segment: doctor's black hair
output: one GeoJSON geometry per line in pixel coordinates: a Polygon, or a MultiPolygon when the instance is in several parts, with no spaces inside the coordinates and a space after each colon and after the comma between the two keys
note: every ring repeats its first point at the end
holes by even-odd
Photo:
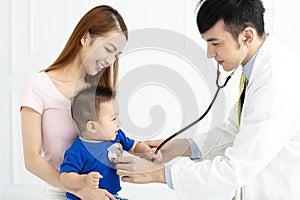
{"type": "Polygon", "coordinates": [[[72,100],[71,113],[72,117],[76,124],[79,131],[82,132],[86,130],[86,123],[89,121],[98,121],[98,117],[100,110],[100,105],[103,103],[108,102],[115,98],[116,96],[112,89],[108,87],[96,86],[92,86],[87,88],[86,88],[78,92],[76,96],[74,96],[72,100]]]}
{"type": "Polygon", "coordinates": [[[233,38],[237,39],[239,33],[247,27],[251,27],[255,29],[259,37],[262,37],[265,31],[264,28],[264,15],[265,9],[261,0],[204,0],[206,1],[201,0],[200,2],[201,6],[197,14],[197,25],[200,33],[202,34],[209,30],[215,23],[223,18],[225,26],[225,30],[232,34],[233,38]]]}

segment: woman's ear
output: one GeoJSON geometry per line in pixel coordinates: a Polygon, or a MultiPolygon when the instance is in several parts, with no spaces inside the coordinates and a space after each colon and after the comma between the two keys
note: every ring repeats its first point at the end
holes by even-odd
{"type": "Polygon", "coordinates": [[[89,32],[86,32],[82,38],[81,37],[81,41],[80,41],[82,46],[83,46],[88,43],[89,39],[90,39],[90,35],[89,32]]]}
{"type": "Polygon", "coordinates": [[[97,131],[97,122],[93,121],[88,121],[86,124],[86,128],[89,132],[94,133],[98,132],[97,131]]]}

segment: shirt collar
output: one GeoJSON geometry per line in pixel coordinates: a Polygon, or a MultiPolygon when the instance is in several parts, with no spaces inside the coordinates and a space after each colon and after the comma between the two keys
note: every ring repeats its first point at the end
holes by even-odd
{"type": "Polygon", "coordinates": [[[79,136],[79,139],[84,142],[95,143],[101,143],[105,141],[90,140],[83,139],[82,136],[79,136]]]}

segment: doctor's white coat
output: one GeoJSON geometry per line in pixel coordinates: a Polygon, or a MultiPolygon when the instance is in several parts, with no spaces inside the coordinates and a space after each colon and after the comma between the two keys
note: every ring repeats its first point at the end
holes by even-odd
{"type": "Polygon", "coordinates": [[[202,152],[203,160],[199,162],[194,162],[189,165],[182,166],[174,164],[171,169],[173,185],[179,199],[195,200],[208,199],[232,192],[237,191],[241,192],[236,199],[251,200],[288,200],[300,199],[300,96],[299,81],[300,69],[299,58],[293,56],[281,47],[276,45],[271,38],[267,38],[256,57],[247,88],[241,119],[241,126],[238,132],[236,108],[232,110],[228,122],[222,130],[217,128],[209,131],[205,140],[198,138],[194,139],[202,152]]]}

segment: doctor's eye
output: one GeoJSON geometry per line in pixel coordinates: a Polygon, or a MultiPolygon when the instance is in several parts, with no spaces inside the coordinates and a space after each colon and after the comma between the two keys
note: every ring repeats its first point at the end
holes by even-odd
{"type": "Polygon", "coordinates": [[[218,46],[222,43],[212,43],[213,46],[218,46]]]}

